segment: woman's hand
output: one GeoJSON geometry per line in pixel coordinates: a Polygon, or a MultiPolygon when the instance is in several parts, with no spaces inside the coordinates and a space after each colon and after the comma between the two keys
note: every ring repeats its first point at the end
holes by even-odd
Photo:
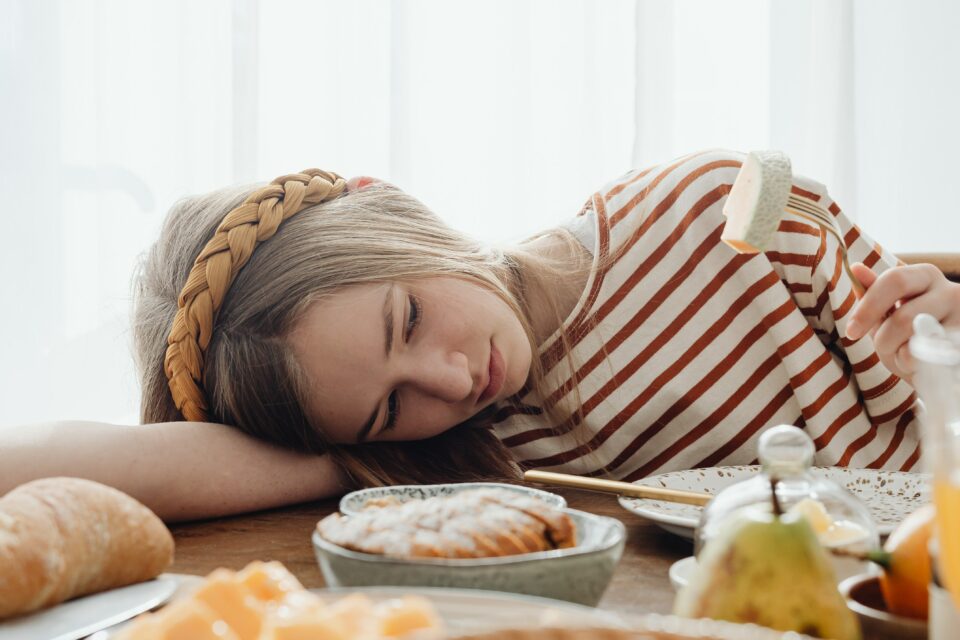
{"type": "Polygon", "coordinates": [[[878,275],[860,262],[850,268],[867,290],[855,307],[846,326],[846,336],[855,341],[868,333],[873,337],[875,346],[881,361],[890,371],[909,382],[914,372],[914,364],[909,352],[908,341],[913,332],[913,318],[920,313],[930,314],[945,326],[960,326],[960,284],[950,282],[938,268],[928,263],[896,267],[878,275]]]}

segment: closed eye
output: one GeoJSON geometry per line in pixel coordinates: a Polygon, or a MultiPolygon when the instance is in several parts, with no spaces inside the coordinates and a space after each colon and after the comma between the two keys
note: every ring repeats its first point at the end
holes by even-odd
{"type": "Polygon", "coordinates": [[[378,435],[390,430],[396,427],[397,421],[399,414],[399,406],[398,395],[396,391],[394,391],[388,396],[387,413],[385,422],[378,435]]]}
{"type": "MultiPolygon", "coordinates": [[[[419,300],[412,294],[408,296],[408,305],[407,320],[405,324],[404,337],[404,341],[409,341],[420,322],[422,318],[422,306],[419,300]]],[[[395,389],[388,397],[387,414],[384,424],[379,433],[385,432],[395,428],[400,411],[400,405],[398,393],[395,389]]]]}
{"type": "Polygon", "coordinates": [[[405,340],[409,340],[415,330],[421,321],[422,315],[422,307],[420,302],[416,297],[412,295],[408,295],[408,316],[405,329],[405,340]]]}

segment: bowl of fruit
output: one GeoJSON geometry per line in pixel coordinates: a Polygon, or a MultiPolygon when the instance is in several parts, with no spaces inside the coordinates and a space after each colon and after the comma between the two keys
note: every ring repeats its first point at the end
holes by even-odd
{"type": "Polygon", "coordinates": [[[840,591],[846,597],[849,608],[857,614],[866,637],[894,637],[908,640],[928,638],[928,586],[931,581],[931,564],[928,547],[932,532],[935,512],[933,505],[926,505],[907,517],[889,537],[883,548],[866,554],[867,559],[878,565],[880,571],[853,576],[840,583],[840,591]]]}

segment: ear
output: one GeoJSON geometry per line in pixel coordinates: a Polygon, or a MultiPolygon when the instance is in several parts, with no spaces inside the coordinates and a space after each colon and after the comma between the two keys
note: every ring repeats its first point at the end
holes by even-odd
{"type": "Polygon", "coordinates": [[[347,191],[351,192],[359,190],[371,184],[377,183],[381,183],[381,181],[375,178],[367,176],[356,176],[358,177],[353,177],[347,180],[347,191]]]}

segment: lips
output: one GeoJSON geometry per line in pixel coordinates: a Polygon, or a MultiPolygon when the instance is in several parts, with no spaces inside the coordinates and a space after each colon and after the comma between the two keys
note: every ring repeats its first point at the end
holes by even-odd
{"type": "Polygon", "coordinates": [[[484,402],[495,396],[502,388],[505,378],[505,369],[503,357],[491,342],[491,348],[488,366],[488,382],[486,387],[478,398],[477,403],[479,404],[484,402]]]}

